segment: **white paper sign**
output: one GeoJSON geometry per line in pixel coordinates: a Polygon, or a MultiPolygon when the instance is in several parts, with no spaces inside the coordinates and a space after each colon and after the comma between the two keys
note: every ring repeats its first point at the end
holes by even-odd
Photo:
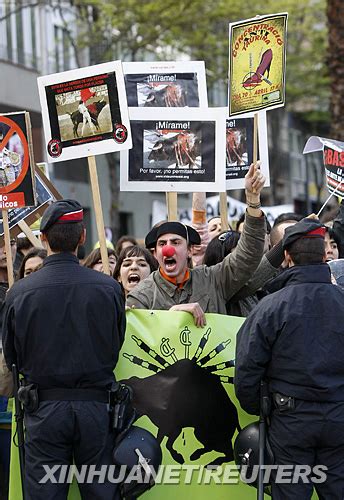
{"type": "Polygon", "coordinates": [[[226,108],[152,108],[148,114],[146,109],[140,108],[129,108],[133,143],[133,149],[129,152],[121,152],[121,170],[120,185],[122,191],[220,192],[225,190],[225,142],[226,108]]]}
{"type": "Polygon", "coordinates": [[[124,150],[131,148],[132,144],[122,65],[120,61],[107,63],[49,75],[38,78],[38,86],[42,112],[45,141],[49,162],[55,162],[124,150]]]}
{"type": "MultiPolygon", "coordinates": [[[[342,197],[344,194],[344,142],[315,136],[311,136],[308,140],[304,148],[303,154],[318,151],[323,151],[323,158],[326,180],[327,188],[332,195],[336,194],[338,196],[342,197]]],[[[321,208],[319,212],[320,213],[328,201],[328,198],[325,203],[321,208]]]]}
{"type": "MultiPolygon", "coordinates": [[[[244,189],[245,185],[245,176],[253,160],[253,142],[254,120],[253,113],[227,118],[226,125],[226,190],[244,189]]],[[[265,187],[270,186],[270,179],[267,132],[266,111],[261,111],[257,113],[258,115],[258,137],[259,153],[258,157],[261,162],[261,171],[266,178],[265,187]]]]}

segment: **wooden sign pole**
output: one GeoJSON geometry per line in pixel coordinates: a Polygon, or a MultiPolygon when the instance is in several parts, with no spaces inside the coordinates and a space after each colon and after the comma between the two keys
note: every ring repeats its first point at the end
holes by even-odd
{"type": "Polygon", "coordinates": [[[19,227],[29,240],[32,244],[35,247],[40,248],[44,248],[40,239],[35,236],[33,232],[25,221],[24,219],[20,221],[19,220],[18,225],[19,227]]]}
{"type": "MultiPolygon", "coordinates": [[[[256,163],[258,159],[258,113],[255,113],[254,115],[254,119],[253,138],[253,163],[256,163]]],[[[253,189],[253,193],[256,193],[256,191],[257,190],[253,189]]]]}
{"type": "Polygon", "coordinates": [[[253,139],[253,163],[257,162],[258,156],[258,140],[257,142],[258,136],[258,113],[255,113],[254,116],[254,120],[253,139]]]}
{"type": "Polygon", "coordinates": [[[2,212],[3,224],[4,236],[6,256],[7,271],[9,287],[10,289],[14,282],[13,268],[12,253],[11,251],[10,234],[8,217],[8,213],[7,210],[3,209],[2,212]]]}
{"type": "Polygon", "coordinates": [[[229,227],[228,218],[227,197],[227,192],[221,192],[219,193],[220,199],[220,207],[221,227],[222,231],[228,231],[229,227]]]}
{"type": "Polygon", "coordinates": [[[104,272],[110,276],[110,272],[108,254],[106,243],[105,231],[104,224],[101,202],[97,172],[96,161],[94,156],[89,156],[88,161],[90,177],[93,200],[94,207],[99,241],[100,247],[101,258],[103,266],[104,272]]]}
{"type": "Polygon", "coordinates": [[[168,217],[168,221],[178,221],[177,202],[177,193],[175,192],[167,192],[166,195],[166,200],[168,217]]]}

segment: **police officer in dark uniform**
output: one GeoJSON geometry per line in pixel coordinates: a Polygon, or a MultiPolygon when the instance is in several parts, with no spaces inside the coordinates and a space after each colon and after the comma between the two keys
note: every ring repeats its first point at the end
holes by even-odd
{"type": "Polygon", "coordinates": [[[277,476],[273,476],[272,491],[274,500],[306,500],[311,498],[314,485],[320,499],[343,500],[344,496],[344,291],[332,284],[329,267],[325,262],[324,229],[317,220],[304,219],[286,230],[282,243],[289,268],[276,278],[275,285],[279,290],[263,299],[251,313],[238,333],[237,340],[235,387],[237,396],[243,409],[252,414],[259,414],[259,390],[261,380],[266,379],[271,393],[273,409],[268,434],[276,465],[305,465],[308,475],[294,478],[298,483],[277,482],[277,476]],[[328,468],[326,481],[323,468],[317,474],[309,473],[310,469],[321,465],[328,468]]]}
{"type": "MultiPolygon", "coordinates": [[[[43,479],[47,475],[43,464],[52,470],[55,465],[92,465],[98,472],[102,465],[111,464],[115,437],[110,428],[110,417],[108,409],[109,390],[114,382],[113,373],[124,338],[125,328],[125,311],[124,300],[119,284],[112,278],[79,265],[76,255],[78,246],[86,242],[82,207],[75,200],[61,200],[49,206],[42,218],[41,225],[42,239],[49,252],[41,270],[15,283],[7,294],[4,324],[4,354],[9,370],[14,362],[25,379],[24,402],[26,437],[25,435],[25,460],[26,500],[67,499],[69,484],[59,480],[62,469],[58,469],[55,478],[57,483],[43,479]]],[[[78,484],[83,499],[118,499],[117,485],[106,480],[100,481],[98,476],[94,474],[94,482],[78,484]]]]}

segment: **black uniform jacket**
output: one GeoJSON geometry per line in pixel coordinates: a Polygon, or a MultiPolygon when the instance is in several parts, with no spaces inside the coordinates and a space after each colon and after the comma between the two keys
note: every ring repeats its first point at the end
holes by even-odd
{"type": "Polygon", "coordinates": [[[124,298],[119,285],[114,279],[99,272],[80,266],[77,257],[68,253],[59,253],[46,258],[42,269],[15,283],[8,293],[6,298],[4,324],[4,352],[7,365],[10,370],[12,363],[16,363],[20,371],[28,381],[35,383],[41,388],[70,387],[102,387],[114,380],[113,373],[124,338],[125,328],[125,317],[124,298]]]}
{"type": "Polygon", "coordinates": [[[273,284],[281,289],[264,298],[251,313],[239,331],[237,337],[235,379],[235,390],[241,405],[248,413],[259,414],[259,386],[262,379],[267,378],[271,392],[277,392],[303,400],[318,402],[344,402],[344,291],[338,286],[331,284],[329,268],[327,264],[294,266],[282,273],[275,279],[273,284]]]}

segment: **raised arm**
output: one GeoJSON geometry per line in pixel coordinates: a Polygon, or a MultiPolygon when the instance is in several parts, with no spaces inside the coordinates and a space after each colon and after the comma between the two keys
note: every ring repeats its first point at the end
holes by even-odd
{"type": "Polygon", "coordinates": [[[245,189],[247,204],[243,233],[235,250],[225,257],[223,261],[215,266],[208,268],[208,272],[212,274],[215,280],[216,285],[222,292],[223,297],[227,301],[241,289],[250,279],[260,263],[263,256],[266,228],[265,219],[260,208],[260,194],[265,182],[265,178],[259,169],[259,165],[252,164],[245,178],[245,189]]]}
{"type": "Polygon", "coordinates": [[[192,248],[192,257],[193,265],[197,266],[202,264],[205,251],[209,242],[209,238],[207,221],[206,204],[206,193],[193,193],[192,204],[192,227],[197,230],[200,236],[201,240],[201,245],[194,245],[192,248]]]}

